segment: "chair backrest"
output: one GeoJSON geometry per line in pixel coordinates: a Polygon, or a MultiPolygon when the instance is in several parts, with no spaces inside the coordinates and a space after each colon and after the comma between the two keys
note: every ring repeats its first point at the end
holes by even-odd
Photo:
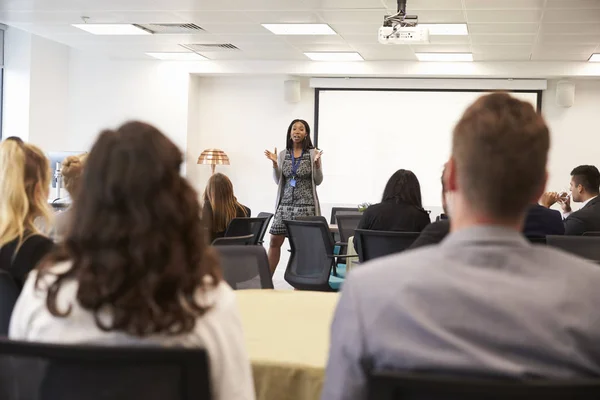
{"type": "Polygon", "coordinates": [[[526,236],[526,238],[530,243],[535,244],[547,244],[546,237],[547,236],[526,236]]]}
{"type": "Polygon", "coordinates": [[[266,252],[263,246],[217,246],[217,251],[220,257],[220,264],[224,279],[234,290],[245,289],[274,289],[266,252]]]}
{"type": "Polygon", "coordinates": [[[377,258],[400,252],[407,250],[418,237],[421,233],[414,232],[380,231],[357,229],[355,232],[355,241],[357,241],[357,252],[361,263],[377,258]]]}
{"type": "Polygon", "coordinates": [[[264,242],[264,238],[266,234],[269,224],[273,218],[274,214],[265,212],[260,212],[257,217],[260,218],[266,218],[266,222],[264,223],[261,231],[259,237],[258,244],[262,244],[264,242]]]}
{"type": "Polygon", "coordinates": [[[65,345],[13,341],[2,339],[0,343],[0,399],[5,400],[129,400],[133,399],[156,400],[162,399],[183,400],[211,399],[209,366],[207,353],[204,349],[146,346],[65,345]]]}
{"type": "Polygon", "coordinates": [[[252,245],[254,241],[255,237],[253,234],[243,236],[235,237],[224,237],[215,239],[212,243],[213,246],[229,246],[248,245],[252,245]]]}
{"type": "Polygon", "coordinates": [[[345,211],[341,211],[336,214],[336,219],[341,242],[347,243],[349,238],[353,236],[356,229],[362,217],[362,213],[355,211],[351,212],[345,211]]]}
{"type": "Polygon", "coordinates": [[[333,250],[334,246],[327,222],[324,218],[323,221],[305,221],[299,220],[291,221],[285,220],[283,221],[287,229],[291,252],[284,278],[290,285],[297,289],[305,290],[330,291],[329,278],[334,261],[333,250]]]}
{"type": "Polygon", "coordinates": [[[372,375],[369,379],[368,400],[494,400],[590,400],[599,398],[600,388],[600,380],[553,381],[535,380],[525,381],[505,378],[493,379],[475,379],[462,376],[417,375],[394,373],[379,373],[372,375]]]}
{"type": "Polygon", "coordinates": [[[358,207],[332,207],[331,215],[329,224],[337,224],[337,220],[336,216],[338,212],[351,212],[355,211],[358,212],[358,207]]]}
{"type": "Polygon", "coordinates": [[[8,334],[9,324],[13,309],[19,295],[20,290],[10,274],[5,270],[0,270],[0,336],[7,336],[8,334]]]}
{"type": "Polygon", "coordinates": [[[591,231],[583,233],[583,236],[600,236],[600,232],[596,231],[591,231]]]}
{"type": "Polygon", "coordinates": [[[565,251],[584,258],[595,261],[600,261],[600,237],[592,236],[574,236],[552,235],[546,236],[547,245],[564,250],[565,251]]]}
{"type": "Polygon", "coordinates": [[[263,225],[268,224],[267,218],[261,217],[257,217],[253,218],[249,217],[238,217],[240,218],[235,218],[230,222],[226,231],[224,237],[236,237],[245,236],[250,234],[254,236],[253,237],[250,243],[251,244],[255,245],[259,243],[261,233],[263,229],[263,225]]]}

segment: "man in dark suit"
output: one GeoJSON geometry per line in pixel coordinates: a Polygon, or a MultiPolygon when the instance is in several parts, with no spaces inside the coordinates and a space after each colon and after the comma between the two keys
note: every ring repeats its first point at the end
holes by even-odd
{"type": "MultiPolygon", "coordinates": [[[[529,237],[539,237],[549,235],[564,235],[565,229],[560,212],[547,208],[543,205],[535,204],[528,209],[523,230],[523,234],[529,237]]],[[[414,249],[428,245],[438,244],[449,234],[450,228],[450,223],[449,219],[443,219],[427,225],[409,249],[414,249]]],[[[443,177],[442,178],[442,202],[444,213],[448,214],[449,211],[446,196],[446,190],[443,177]]],[[[546,193],[542,199],[542,201],[546,200],[554,194],[546,193]]]]}
{"type": "Polygon", "coordinates": [[[547,199],[545,206],[549,207],[556,202],[560,204],[564,214],[565,220],[564,222],[566,235],[582,235],[587,232],[596,232],[600,231],[600,198],[598,197],[600,190],[600,173],[596,167],[591,165],[582,165],[575,168],[571,173],[571,177],[570,188],[571,196],[565,193],[558,194],[544,194],[547,199]],[[582,209],[573,213],[570,204],[571,198],[575,202],[583,203],[582,209]]]}

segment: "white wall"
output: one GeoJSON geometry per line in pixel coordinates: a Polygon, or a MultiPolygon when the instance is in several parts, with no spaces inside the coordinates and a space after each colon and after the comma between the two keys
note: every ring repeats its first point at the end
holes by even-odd
{"type": "Polygon", "coordinates": [[[189,75],[180,71],[177,63],[142,61],[113,61],[71,49],[69,72],[69,100],[68,104],[69,134],[61,150],[84,150],[90,147],[101,130],[108,128],[115,128],[127,120],[140,120],[153,124],[168,136],[185,152],[187,142],[188,92],[189,75]]]}
{"type": "Polygon", "coordinates": [[[29,135],[30,93],[31,59],[31,49],[32,35],[26,32],[13,28],[9,28],[5,33],[5,56],[3,98],[3,137],[18,136],[28,141],[29,135]]]}
{"type": "Polygon", "coordinates": [[[290,122],[296,118],[306,119],[312,127],[314,115],[314,91],[308,87],[308,81],[302,81],[301,103],[291,104],[284,102],[284,76],[268,77],[194,77],[194,90],[198,91],[197,108],[194,113],[197,118],[197,130],[190,131],[188,138],[188,156],[187,175],[199,192],[203,191],[210,174],[210,167],[196,164],[197,157],[205,148],[220,148],[230,157],[231,166],[218,166],[216,170],[229,176],[233,183],[238,200],[252,209],[253,216],[262,211],[273,212],[277,187],[273,181],[271,162],[264,157],[264,150],[277,147],[278,151],[285,148],[286,131],[290,122]]]}
{"type": "Polygon", "coordinates": [[[595,165],[600,168],[600,80],[574,80],[576,87],[575,104],[570,109],[556,106],[555,93],[557,81],[550,81],[548,90],[544,92],[542,111],[551,130],[551,146],[549,166],[549,178],[548,189],[554,191],[568,189],[571,170],[578,165],[587,164],[595,165]]]}
{"type": "Polygon", "coordinates": [[[32,40],[30,88],[29,140],[46,151],[63,150],[62,145],[69,139],[68,124],[69,76],[69,67],[70,47],[33,35],[32,40]]]}

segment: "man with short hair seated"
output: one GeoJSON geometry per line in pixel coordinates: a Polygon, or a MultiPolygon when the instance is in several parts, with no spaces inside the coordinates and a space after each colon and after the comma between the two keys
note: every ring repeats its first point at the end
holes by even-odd
{"type": "Polygon", "coordinates": [[[547,178],[546,167],[550,139],[548,129],[541,115],[529,104],[503,93],[494,93],[481,98],[468,108],[454,130],[451,156],[444,175],[449,201],[451,232],[441,244],[374,260],[352,271],[346,280],[332,323],[330,352],[322,400],[366,400],[369,374],[382,370],[439,372],[464,376],[470,374],[513,377],[538,377],[557,379],[600,376],[600,325],[596,316],[600,297],[600,268],[593,263],[549,247],[532,245],[520,234],[528,207],[543,194],[547,178]]]}
{"type": "Polygon", "coordinates": [[[564,223],[566,235],[582,235],[587,232],[600,232],[600,197],[598,197],[600,190],[600,173],[596,167],[592,165],[582,165],[577,167],[571,172],[570,191],[571,195],[564,193],[549,193],[545,194],[545,199],[544,206],[550,207],[557,202],[561,205],[565,219],[564,223]],[[571,196],[573,201],[577,203],[583,203],[582,208],[578,211],[572,212],[571,205],[571,196]]]}

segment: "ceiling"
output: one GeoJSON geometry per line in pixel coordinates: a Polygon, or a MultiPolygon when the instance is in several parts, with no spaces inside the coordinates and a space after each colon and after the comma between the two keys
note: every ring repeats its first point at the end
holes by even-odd
{"type": "Polygon", "coordinates": [[[593,52],[600,52],[600,0],[407,0],[407,13],[418,14],[420,23],[468,23],[469,36],[431,36],[430,44],[390,46],[378,44],[377,32],[385,15],[395,12],[397,0],[0,0],[0,22],[19,28],[76,48],[119,59],[144,59],[146,52],[183,52],[182,44],[213,44],[232,43],[241,51],[212,51],[200,53],[210,59],[275,60],[308,60],[303,52],[336,51],[358,51],[366,61],[395,60],[417,61],[414,52],[472,52],[475,61],[587,61],[593,52]],[[82,22],[81,16],[89,17],[88,23],[195,23],[207,31],[198,34],[135,36],[93,36],[70,25],[82,22]],[[262,27],[260,23],[327,23],[339,34],[335,36],[276,36],[262,27]]]}

